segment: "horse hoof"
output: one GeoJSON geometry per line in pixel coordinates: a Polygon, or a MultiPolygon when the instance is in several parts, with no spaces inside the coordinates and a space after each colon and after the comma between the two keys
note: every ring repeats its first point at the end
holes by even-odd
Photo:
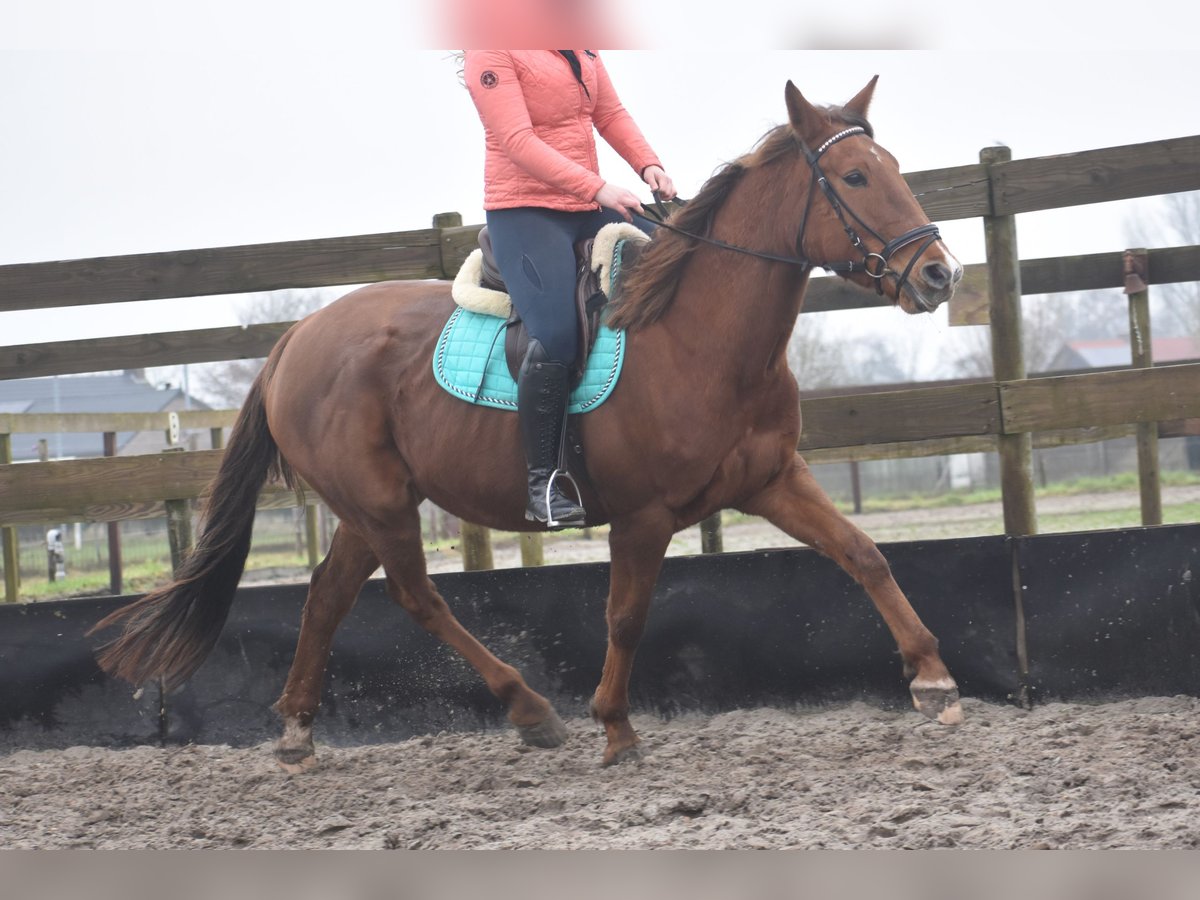
{"type": "Polygon", "coordinates": [[[313,749],[287,749],[277,748],[274,752],[274,757],[277,764],[285,773],[292,775],[300,775],[315,770],[317,763],[313,749]]]}
{"type": "Polygon", "coordinates": [[[567,738],[568,734],[565,724],[554,710],[550,710],[548,716],[540,722],[530,725],[517,725],[518,734],[525,745],[548,749],[557,747],[563,744],[567,738]]]}
{"type": "Polygon", "coordinates": [[[606,750],[602,762],[604,767],[628,763],[641,762],[645,757],[639,742],[616,750],[610,748],[606,750]]]}
{"type": "Polygon", "coordinates": [[[920,685],[915,683],[910,686],[914,707],[925,716],[944,725],[952,726],[960,724],[964,719],[957,687],[952,680],[947,679],[943,681],[920,685]]]}
{"type": "Polygon", "coordinates": [[[295,763],[287,762],[280,758],[276,757],[276,763],[282,771],[290,775],[300,775],[308,773],[314,770],[317,765],[316,757],[311,755],[295,763]]]}

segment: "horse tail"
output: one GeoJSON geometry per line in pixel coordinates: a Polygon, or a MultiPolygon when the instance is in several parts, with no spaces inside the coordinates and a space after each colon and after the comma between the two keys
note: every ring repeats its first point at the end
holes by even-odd
{"type": "Polygon", "coordinates": [[[286,336],[252,386],[236,420],[226,450],[211,488],[198,541],[170,583],[111,613],[93,627],[89,634],[124,622],[122,634],[99,649],[96,657],[102,669],[137,686],[159,676],[168,692],[187,680],[211,652],[228,617],[250,548],[257,496],[269,476],[281,477],[290,487],[296,483],[290,466],[281,455],[268,427],[263,395],[286,336]]]}

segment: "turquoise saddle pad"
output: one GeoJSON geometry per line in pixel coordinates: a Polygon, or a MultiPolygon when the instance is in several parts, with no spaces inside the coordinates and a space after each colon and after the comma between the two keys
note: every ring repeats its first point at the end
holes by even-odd
{"type": "MultiPolygon", "coordinates": [[[[507,367],[504,343],[505,319],[456,307],[438,339],[433,361],[434,374],[439,385],[456,397],[483,406],[513,411],[517,410],[517,386],[507,367]]],[[[585,413],[598,407],[608,398],[617,382],[622,367],[625,342],[624,333],[602,325],[598,333],[582,380],[572,393],[569,408],[571,414],[585,413]]]]}

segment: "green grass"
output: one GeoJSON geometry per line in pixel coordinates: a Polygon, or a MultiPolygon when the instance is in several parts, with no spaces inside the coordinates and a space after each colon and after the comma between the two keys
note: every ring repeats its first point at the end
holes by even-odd
{"type": "MultiPolygon", "coordinates": [[[[21,601],[34,601],[96,595],[105,596],[109,594],[109,574],[106,566],[103,570],[70,572],[66,578],[51,583],[44,574],[33,577],[23,575],[20,591],[21,601]]],[[[123,594],[143,593],[168,583],[170,576],[170,560],[168,552],[164,558],[160,557],[131,562],[123,556],[123,594]]],[[[293,552],[268,550],[252,552],[246,563],[246,571],[272,568],[303,569],[307,567],[307,557],[293,552]]]]}
{"type": "MultiPolygon", "coordinates": [[[[1055,533],[1138,527],[1142,526],[1140,509],[1135,506],[1127,509],[1091,511],[1084,513],[1048,514],[1038,515],[1038,528],[1040,533],[1055,533]]],[[[1163,524],[1186,524],[1200,521],[1200,503],[1184,503],[1163,508],[1163,524]]]]}
{"type": "MultiPolygon", "coordinates": [[[[863,500],[863,512],[892,512],[913,509],[933,509],[1001,502],[1001,490],[997,487],[935,494],[908,493],[871,497],[863,500]]],[[[1139,486],[1137,473],[1121,473],[1109,476],[1089,477],[1051,483],[1045,486],[1034,485],[1035,497],[1069,496],[1083,494],[1137,491],[1139,486]]],[[[1200,473],[1181,471],[1161,472],[1160,480],[1163,487],[1200,484],[1200,473]]],[[[836,501],[842,512],[849,512],[853,506],[847,501],[836,501]]]]}
{"type": "MultiPolygon", "coordinates": [[[[1003,533],[1003,518],[995,506],[1001,501],[1001,491],[996,488],[929,495],[903,494],[867,498],[863,504],[863,513],[923,511],[963,507],[978,507],[977,514],[944,521],[924,517],[909,524],[873,525],[870,534],[876,540],[882,542],[974,536],[1003,533]]],[[[1128,506],[1114,510],[1088,510],[1066,513],[1038,513],[1039,533],[1056,533],[1134,527],[1141,527],[1137,473],[1123,473],[1105,477],[1080,478],[1035,488],[1036,498],[1124,492],[1131,494],[1128,506]]],[[[1182,524],[1200,521],[1200,503],[1164,504],[1163,524],[1182,524]]],[[[1164,487],[1200,484],[1200,473],[1170,471],[1161,473],[1161,482],[1164,487]]],[[[733,511],[723,513],[723,522],[730,526],[761,520],[733,511]]],[[[843,501],[834,501],[840,510],[849,515],[853,504],[843,501]]]]}

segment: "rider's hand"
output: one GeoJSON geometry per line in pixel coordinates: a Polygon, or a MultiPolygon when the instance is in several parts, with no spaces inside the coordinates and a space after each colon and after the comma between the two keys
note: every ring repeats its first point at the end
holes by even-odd
{"type": "Polygon", "coordinates": [[[602,206],[620,213],[626,222],[632,222],[632,213],[644,214],[644,210],[637,196],[627,189],[606,182],[596,194],[594,200],[602,206]]]}
{"type": "Polygon", "coordinates": [[[670,200],[676,196],[676,191],[672,180],[659,165],[650,165],[642,173],[643,179],[652,189],[660,194],[662,200],[670,200]]]}

